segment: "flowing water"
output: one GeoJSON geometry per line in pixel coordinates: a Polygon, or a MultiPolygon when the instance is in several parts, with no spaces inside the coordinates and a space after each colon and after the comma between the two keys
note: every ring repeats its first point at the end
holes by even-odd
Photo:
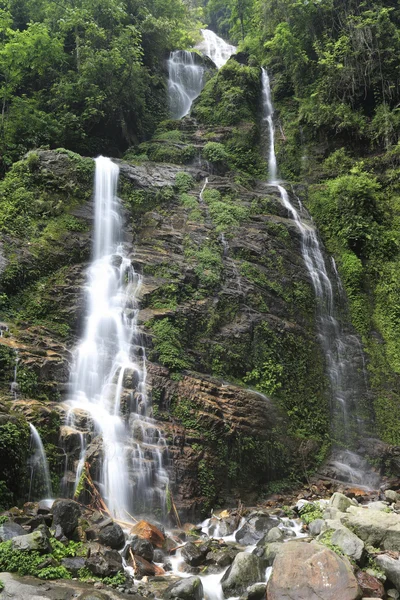
{"type": "MultiPolygon", "coordinates": [[[[200,94],[205,84],[207,67],[202,62],[195,52],[191,51],[178,50],[171,53],[168,62],[168,89],[170,112],[171,118],[176,119],[180,119],[189,114],[193,102],[200,94]]],[[[201,30],[203,38],[202,42],[195,48],[210,58],[219,69],[225,64],[232,54],[236,53],[236,48],[228,44],[213,32],[209,30],[201,30]]]]}
{"type": "Polygon", "coordinates": [[[168,62],[168,88],[171,118],[176,119],[180,119],[188,114],[191,108],[193,102],[199,95],[204,87],[205,79],[205,69],[204,65],[196,63],[196,56],[194,52],[179,50],[171,53],[168,62]]]}
{"type": "Polygon", "coordinates": [[[219,69],[226,64],[226,63],[231,56],[236,53],[236,47],[226,42],[212,31],[208,29],[202,29],[201,32],[204,40],[195,47],[198,49],[211,59],[217,67],[219,69]]]}
{"type": "Polygon", "coordinates": [[[96,475],[103,498],[112,515],[124,520],[131,514],[165,511],[168,476],[165,466],[167,455],[165,439],[151,416],[151,408],[146,385],[146,358],[137,323],[137,298],[142,279],[134,270],[123,245],[121,210],[116,193],[119,169],[109,158],[99,157],[96,161],[95,190],[95,207],[94,254],[88,273],[87,289],[88,303],[85,333],[77,349],[70,382],[72,390],[67,412],[65,425],[77,431],[80,439],[80,456],[75,465],[75,490],[84,467],[86,454],[90,449],[90,441],[98,435],[101,443],[100,467],[96,475]],[[87,423],[93,423],[90,432],[80,429],[82,410],[87,416],[87,423]]]}
{"type": "Polygon", "coordinates": [[[31,450],[31,455],[28,462],[28,466],[30,470],[30,476],[29,501],[41,497],[43,497],[47,499],[52,498],[52,489],[49,468],[47,459],[43,444],[39,433],[35,426],[31,423],[29,423],[31,434],[31,442],[30,446],[31,450]]]}
{"type": "MultiPolygon", "coordinates": [[[[367,395],[367,391],[362,349],[356,335],[343,331],[337,311],[335,299],[336,289],[340,297],[342,288],[335,264],[332,279],[329,274],[315,228],[309,216],[300,205],[300,212],[294,206],[287,191],[277,179],[277,164],[274,147],[274,126],[270,84],[267,72],[263,68],[262,73],[263,101],[263,122],[267,125],[269,143],[268,148],[269,183],[278,189],[282,203],[295,223],[301,238],[301,252],[314,289],[317,306],[317,326],[326,361],[330,385],[332,426],[333,435],[337,441],[348,447],[354,445],[367,425],[359,416],[361,399],[367,395]],[[300,216],[301,211],[304,216],[300,216]]],[[[350,456],[344,452],[337,464],[343,464],[350,456]]]]}

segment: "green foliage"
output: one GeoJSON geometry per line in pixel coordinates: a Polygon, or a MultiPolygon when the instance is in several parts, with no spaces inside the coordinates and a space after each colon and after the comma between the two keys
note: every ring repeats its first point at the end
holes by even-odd
{"type": "Polygon", "coordinates": [[[106,585],[113,587],[117,587],[126,584],[127,580],[126,575],[122,572],[120,572],[115,575],[110,577],[103,577],[102,582],[106,585]]]}
{"type": "Polygon", "coordinates": [[[4,582],[0,579],[0,592],[3,591],[3,590],[5,586],[4,582]]]}
{"type": "Polygon", "coordinates": [[[207,82],[203,92],[194,104],[192,111],[194,117],[210,125],[234,125],[247,120],[252,121],[255,116],[260,85],[259,69],[239,64],[233,60],[227,63],[217,74],[207,82]]]}
{"type": "MultiPolygon", "coordinates": [[[[172,0],[168,2],[133,0],[123,3],[113,0],[101,3],[97,0],[82,0],[51,2],[46,0],[36,3],[10,2],[1,14],[0,70],[1,74],[0,97],[2,108],[0,131],[1,171],[5,169],[28,150],[43,145],[62,145],[85,154],[93,155],[101,151],[115,155],[126,149],[132,140],[145,139],[155,128],[158,122],[167,116],[166,92],[164,83],[163,60],[166,53],[176,48],[185,48],[194,41],[190,31],[195,25],[197,13],[191,11],[182,0],[172,0]]],[[[33,157],[31,167],[35,168],[33,157]]]]}
{"type": "Polygon", "coordinates": [[[41,567],[48,559],[52,559],[52,555],[43,555],[36,551],[26,552],[12,549],[12,541],[0,543],[0,571],[15,572],[21,575],[29,575],[44,579],[55,579],[60,578],[71,579],[71,576],[64,566],[41,567]]]}
{"type": "Polygon", "coordinates": [[[190,191],[194,185],[194,181],[193,177],[189,174],[182,171],[179,171],[175,177],[175,187],[176,187],[178,191],[182,193],[190,191]]]}
{"type": "Polygon", "coordinates": [[[317,519],[321,519],[323,515],[323,511],[321,509],[318,504],[312,503],[307,503],[301,508],[300,513],[300,517],[304,523],[309,524],[313,521],[317,519]]]}
{"type": "Polygon", "coordinates": [[[182,370],[190,367],[190,362],[186,355],[182,342],[182,337],[180,329],[167,317],[162,319],[153,321],[150,326],[154,336],[153,340],[154,350],[160,362],[173,370],[182,370]]]}
{"type": "Polygon", "coordinates": [[[185,249],[185,253],[186,257],[194,262],[194,270],[202,286],[208,289],[213,289],[219,284],[222,267],[221,249],[215,242],[208,242],[199,248],[192,244],[188,244],[185,249]]]}
{"type": "Polygon", "coordinates": [[[218,190],[212,189],[206,189],[203,193],[203,199],[208,206],[210,215],[218,233],[223,232],[227,232],[231,229],[240,225],[249,215],[249,210],[242,205],[242,203],[234,201],[230,196],[222,196],[218,190]]]}
{"type": "Polygon", "coordinates": [[[323,532],[322,536],[319,539],[319,541],[331,550],[340,556],[343,556],[343,553],[341,549],[336,545],[332,543],[332,537],[334,533],[334,530],[329,530],[324,532],[323,532]]]}
{"type": "Polygon", "coordinates": [[[70,557],[81,556],[85,556],[86,550],[81,542],[75,542],[71,540],[66,544],[64,544],[54,538],[50,538],[50,543],[52,550],[52,554],[57,561],[61,561],[63,558],[70,557]]]}
{"type": "Polygon", "coordinates": [[[224,144],[216,142],[208,142],[204,147],[202,153],[204,158],[208,161],[214,163],[225,163],[229,160],[229,155],[225,148],[224,144]]]}
{"type": "Polygon", "coordinates": [[[28,424],[22,417],[10,417],[9,420],[0,424],[0,458],[1,470],[0,493],[0,509],[4,510],[17,503],[20,499],[26,488],[26,465],[30,436],[28,424]]]}

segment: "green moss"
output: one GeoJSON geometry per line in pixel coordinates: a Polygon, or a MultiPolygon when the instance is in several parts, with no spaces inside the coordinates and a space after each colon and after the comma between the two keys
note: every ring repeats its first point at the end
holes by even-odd
{"type": "Polygon", "coordinates": [[[180,329],[168,318],[158,320],[154,320],[149,326],[153,334],[153,343],[154,349],[151,356],[157,357],[160,362],[173,370],[180,370],[190,368],[190,361],[186,355],[186,352],[182,343],[182,335],[180,329]]]}
{"type": "Polygon", "coordinates": [[[206,189],[203,193],[203,198],[209,209],[209,213],[217,232],[228,232],[233,228],[238,227],[242,222],[248,218],[249,214],[249,210],[242,205],[239,201],[235,201],[232,197],[228,195],[222,196],[218,190],[212,189],[206,189]]]}

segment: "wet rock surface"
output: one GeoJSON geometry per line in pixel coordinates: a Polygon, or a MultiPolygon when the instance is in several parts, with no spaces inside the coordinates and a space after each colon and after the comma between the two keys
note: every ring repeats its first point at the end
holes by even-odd
{"type": "Polygon", "coordinates": [[[186,600],[202,600],[203,596],[203,587],[200,578],[196,577],[189,577],[191,578],[184,579],[171,585],[165,592],[163,596],[164,600],[171,600],[175,599],[186,600]]]}
{"type": "Polygon", "coordinates": [[[141,596],[137,595],[127,595],[111,589],[104,591],[97,591],[93,589],[93,586],[75,581],[59,581],[55,582],[43,581],[42,582],[32,577],[19,577],[15,575],[7,573],[0,573],[0,578],[5,585],[4,589],[0,594],[0,600],[122,600],[126,599],[140,600],[141,596]]]}
{"type": "Polygon", "coordinates": [[[306,600],[338,600],[357,600],[363,596],[349,563],[340,558],[333,552],[322,545],[316,543],[286,542],[274,562],[273,571],[267,587],[267,600],[306,600]]]}
{"type": "Polygon", "coordinates": [[[232,564],[222,578],[221,583],[225,598],[228,598],[232,596],[239,596],[246,591],[249,586],[254,584],[263,580],[264,572],[262,561],[255,555],[243,552],[240,552],[235,558],[232,564]]]}

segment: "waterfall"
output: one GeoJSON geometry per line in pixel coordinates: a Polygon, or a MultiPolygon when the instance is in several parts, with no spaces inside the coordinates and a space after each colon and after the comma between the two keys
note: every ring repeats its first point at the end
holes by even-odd
{"type": "Polygon", "coordinates": [[[165,510],[168,476],[164,466],[166,458],[166,441],[150,415],[151,406],[147,392],[145,351],[140,342],[140,334],[137,323],[138,307],[137,299],[142,279],[134,270],[125,250],[121,234],[122,224],[120,203],[116,195],[119,169],[109,158],[97,157],[96,165],[94,202],[95,208],[94,255],[88,273],[87,289],[88,297],[87,319],[83,338],[76,351],[70,382],[72,390],[65,423],[80,433],[80,454],[75,471],[75,490],[84,466],[86,454],[89,450],[88,438],[92,439],[96,434],[100,436],[102,452],[100,472],[98,474],[100,490],[111,514],[126,521],[132,512],[150,512],[156,509],[165,510]],[[93,432],[80,431],[82,410],[91,418],[87,421],[93,424],[93,432]]]}
{"type": "Polygon", "coordinates": [[[199,95],[204,87],[205,77],[205,69],[203,65],[195,63],[195,54],[189,51],[178,50],[171,53],[168,62],[168,88],[171,118],[176,119],[180,119],[189,113],[192,103],[199,95]]]}
{"type": "Polygon", "coordinates": [[[218,69],[225,65],[225,64],[232,55],[236,53],[236,47],[227,43],[212,31],[208,29],[202,29],[201,32],[204,40],[196,47],[200,50],[214,62],[218,69]]]}
{"type": "Polygon", "coordinates": [[[43,444],[39,433],[35,426],[31,423],[29,423],[31,434],[31,448],[32,452],[28,462],[31,472],[30,478],[29,501],[34,497],[39,497],[48,499],[52,497],[52,489],[49,468],[47,459],[43,444]]]}
{"type": "MultiPolygon", "coordinates": [[[[367,391],[365,378],[361,374],[363,362],[363,355],[358,338],[343,331],[336,312],[334,289],[325,262],[316,231],[308,214],[302,208],[303,218],[292,203],[286,190],[277,179],[277,164],[274,147],[273,104],[272,106],[270,84],[267,72],[263,68],[262,73],[263,99],[263,122],[267,124],[269,138],[268,153],[269,183],[278,189],[282,203],[293,220],[300,234],[302,256],[313,286],[317,303],[317,326],[326,361],[330,385],[331,399],[332,430],[336,441],[347,447],[352,446],[358,439],[362,431],[363,424],[357,414],[359,400],[367,391]]],[[[337,277],[339,293],[342,287],[337,277]]]]}
{"type": "MultiPolygon", "coordinates": [[[[171,53],[167,63],[168,67],[168,90],[171,119],[180,119],[189,114],[193,101],[199,96],[205,84],[205,78],[206,68],[194,51],[188,51],[178,50],[171,53]]],[[[225,64],[232,54],[236,53],[236,48],[228,44],[213,32],[209,30],[201,30],[203,38],[202,42],[195,47],[205,55],[209,57],[219,69],[225,64]]]]}

